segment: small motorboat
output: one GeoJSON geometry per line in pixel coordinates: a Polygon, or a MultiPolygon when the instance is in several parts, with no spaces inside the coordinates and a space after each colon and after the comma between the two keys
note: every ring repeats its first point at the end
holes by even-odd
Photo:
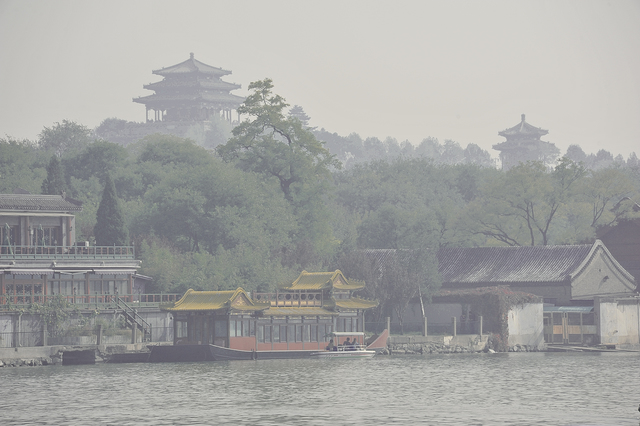
{"type": "Polygon", "coordinates": [[[333,332],[329,334],[331,339],[328,345],[324,351],[313,352],[309,355],[313,358],[370,358],[377,354],[375,350],[367,349],[364,343],[364,332],[333,332]]]}

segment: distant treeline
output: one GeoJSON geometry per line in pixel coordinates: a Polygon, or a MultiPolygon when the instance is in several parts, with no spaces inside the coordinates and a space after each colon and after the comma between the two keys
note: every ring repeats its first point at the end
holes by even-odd
{"type": "MultiPolygon", "coordinates": [[[[269,80],[250,88],[264,97],[248,97],[243,114],[252,118],[235,128],[225,144],[212,151],[177,136],[154,134],[126,147],[97,138],[89,128],[67,120],[44,129],[36,141],[0,138],[0,192],[11,193],[17,188],[41,194],[52,157],[60,159],[66,194],[84,203],[76,222],[78,239],[93,241],[96,215],[107,176],[111,176],[123,208],[129,237],[143,263],[141,273],[153,277],[153,292],[182,292],[189,288],[201,290],[235,289],[240,286],[248,290],[272,290],[277,284],[291,282],[302,270],[323,271],[339,267],[367,276],[346,261],[361,249],[410,249],[422,253],[419,263],[430,267],[405,278],[412,291],[403,293],[406,300],[416,291],[415,276],[424,277],[421,286],[424,295],[438,286],[432,259],[438,248],[503,245],[575,244],[594,240],[599,229],[638,215],[635,208],[640,188],[640,167],[634,154],[627,162],[604,151],[590,157],[574,145],[553,167],[531,161],[506,171],[498,170],[487,152],[472,144],[463,149],[456,142],[427,139],[416,147],[392,140],[362,139],[354,134],[347,137],[308,129],[297,116],[285,113],[285,102],[261,103],[260,99],[271,99],[269,80]]],[[[365,295],[398,304],[384,285],[370,285],[365,295]]]]}

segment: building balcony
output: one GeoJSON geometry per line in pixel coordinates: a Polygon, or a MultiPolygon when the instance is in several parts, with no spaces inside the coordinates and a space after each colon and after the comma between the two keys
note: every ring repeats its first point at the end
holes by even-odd
{"type": "Polygon", "coordinates": [[[305,292],[299,293],[295,292],[284,292],[282,293],[279,292],[275,293],[253,293],[253,300],[264,303],[268,303],[273,307],[323,307],[323,297],[322,292],[305,292]]]}
{"type": "Polygon", "coordinates": [[[60,260],[89,259],[103,260],[108,259],[135,259],[135,251],[133,246],[27,246],[18,246],[0,245],[0,259],[5,260],[22,260],[37,259],[60,260]]]}

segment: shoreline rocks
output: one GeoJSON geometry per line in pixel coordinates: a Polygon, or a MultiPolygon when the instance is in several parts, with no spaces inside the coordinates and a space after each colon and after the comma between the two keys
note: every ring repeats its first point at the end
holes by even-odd
{"type": "MultiPolygon", "coordinates": [[[[482,349],[478,349],[456,345],[449,345],[431,342],[424,343],[410,343],[392,344],[379,353],[382,355],[389,355],[393,354],[402,355],[418,355],[441,354],[453,354],[476,353],[494,353],[494,351],[487,346],[482,349]]],[[[509,352],[539,352],[537,348],[526,345],[516,345],[509,348],[509,352]]]]}

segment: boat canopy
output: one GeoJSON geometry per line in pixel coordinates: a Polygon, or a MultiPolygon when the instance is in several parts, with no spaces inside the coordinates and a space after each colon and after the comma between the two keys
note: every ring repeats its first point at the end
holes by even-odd
{"type": "Polygon", "coordinates": [[[328,335],[335,337],[344,337],[359,336],[363,336],[366,334],[363,332],[332,332],[328,335]]]}

